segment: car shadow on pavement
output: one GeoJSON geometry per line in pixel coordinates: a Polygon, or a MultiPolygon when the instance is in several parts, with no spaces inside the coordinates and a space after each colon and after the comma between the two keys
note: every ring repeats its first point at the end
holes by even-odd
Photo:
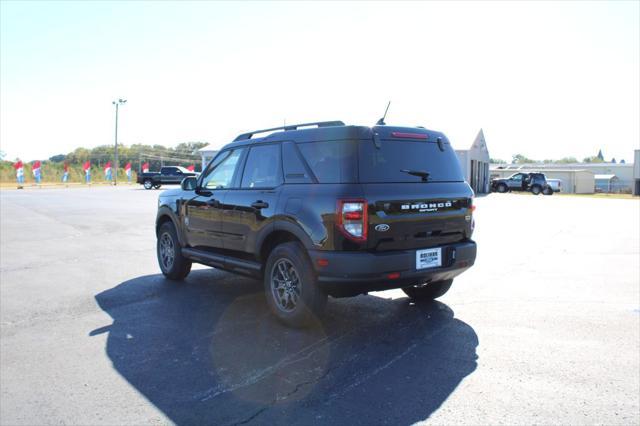
{"type": "Polygon", "coordinates": [[[259,282],[211,269],[193,271],[184,283],[166,281],[162,275],[143,276],[122,283],[95,296],[99,306],[113,318],[113,323],[92,331],[90,336],[108,332],[106,352],[116,371],[172,421],[179,425],[198,424],[309,424],[322,423],[345,424],[411,424],[429,417],[476,368],[478,337],[470,326],[455,318],[451,309],[440,301],[416,306],[406,298],[388,299],[372,296],[330,300],[325,317],[306,329],[290,329],[280,324],[269,314],[259,282]]]}

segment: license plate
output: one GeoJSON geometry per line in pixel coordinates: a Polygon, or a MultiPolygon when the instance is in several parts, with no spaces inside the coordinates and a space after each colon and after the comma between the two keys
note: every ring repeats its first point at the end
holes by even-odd
{"type": "Polygon", "coordinates": [[[441,248],[432,248],[430,249],[418,250],[416,253],[416,269],[423,269],[439,267],[443,264],[442,263],[441,248]]]}

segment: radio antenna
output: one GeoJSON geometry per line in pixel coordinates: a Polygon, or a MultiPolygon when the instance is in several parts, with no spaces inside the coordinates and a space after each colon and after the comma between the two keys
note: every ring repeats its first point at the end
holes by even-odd
{"type": "Polygon", "coordinates": [[[385,112],[382,118],[377,121],[376,125],[386,125],[386,123],[384,121],[386,117],[390,105],[390,101],[389,101],[385,110],[385,112]]]}

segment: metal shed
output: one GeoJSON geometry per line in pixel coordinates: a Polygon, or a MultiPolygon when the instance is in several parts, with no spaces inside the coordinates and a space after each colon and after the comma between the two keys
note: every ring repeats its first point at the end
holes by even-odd
{"type": "Polygon", "coordinates": [[[595,188],[596,192],[604,192],[606,193],[617,192],[619,179],[616,175],[612,174],[594,174],[595,184],[595,188]]]}

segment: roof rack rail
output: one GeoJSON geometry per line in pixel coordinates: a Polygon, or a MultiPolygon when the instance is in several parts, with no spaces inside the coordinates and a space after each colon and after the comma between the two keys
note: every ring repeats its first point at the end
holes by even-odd
{"type": "Polygon", "coordinates": [[[236,137],[233,142],[238,141],[251,139],[255,134],[262,133],[279,130],[289,131],[290,130],[296,130],[302,127],[307,127],[314,126],[321,127],[344,126],[344,122],[338,120],[334,121],[313,122],[300,124],[282,126],[266,129],[257,130],[241,134],[236,137]]]}

